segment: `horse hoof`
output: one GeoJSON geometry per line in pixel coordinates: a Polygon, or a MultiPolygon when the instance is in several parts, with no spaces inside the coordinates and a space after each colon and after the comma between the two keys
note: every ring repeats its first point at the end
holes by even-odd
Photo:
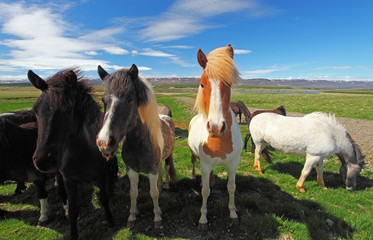
{"type": "Polygon", "coordinates": [[[322,187],[324,188],[322,189],[327,191],[329,189],[326,187],[322,187]]]}
{"type": "Polygon", "coordinates": [[[305,193],[307,191],[302,187],[297,187],[297,188],[301,193],[305,193]]]}
{"type": "Polygon", "coordinates": [[[231,218],[231,221],[233,225],[238,225],[239,223],[239,219],[237,218],[231,218]]]}
{"type": "Polygon", "coordinates": [[[199,223],[198,228],[198,230],[202,231],[206,231],[208,227],[208,224],[206,223],[199,223]]]}
{"type": "Polygon", "coordinates": [[[135,221],[127,221],[127,228],[131,228],[134,227],[135,223],[135,221]]]}
{"type": "Polygon", "coordinates": [[[154,221],[154,227],[155,229],[159,229],[162,225],[162,221],[154,221]]]}

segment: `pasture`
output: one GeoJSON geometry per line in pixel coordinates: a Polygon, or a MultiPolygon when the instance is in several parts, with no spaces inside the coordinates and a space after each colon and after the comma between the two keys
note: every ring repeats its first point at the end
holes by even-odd
{"type": "MultiPolygon", "coordinates": [[[[201,202],[200,171],[197,169],[197,181],[191,180],[192,172],[190,158],[191,154],[187,145],[188,125],[193,115],[192,109],[197,88],[185,86],[181,88],[156,87],[157,102],[171,106],[173,119],[176,127],[176,139],[174,153],[174,162],[179,180],[168,190],[163,190],[160,195],[160,206],[162,211],[163,224],[158,230],[153,228],[152,200],[149,194],[149,184],[146,175],[140,175],[138,203],[138,219],[134,227],[130,229],[125,226],[129,211],[129,180],[125,173],[125,168],[118,151],[120,171],[119,181],[116,185],[115,194],[110,203],[116,226],[110,229],[105,221],[105,214],[97,199],[98,189],[88,184],[82,184],[79,189],[82,195],[80,217],[78,224],[80,239],[243,239],[373,239],[373,174],[369,166],[364,168],[357,180],[357,191],[348,192],[338,172],[341,163],[335,155],[324,161],[324,179],[328,190],[326,191],[316,184],[316,171],[312,171],[305,183],[306,193],[299,193],[295,186],[301,172],[305,159],[274,151],[273,165],[262,161],[263,176],[252,168],[254,155],[241,151],[241,159],[236,178],[236,205],[239,217],[239,224],[229,220],[226,168],[218,166],[214,170],[216,181],[208,201],[208,213],[209,225],[207,230],[203,231],[198,230],[201,202]]],[[[281,89],[254,89],[235,87],[232,96],[232,101],[242,100],[249,108],[274,109],[281,105],[285,106],[287,112],[309,113],[315,111],[331,112],[341,117],[373,121],[373,94],[369,92],[361,92],[353,94],[346,92],[314,94],[286,88],[286,93],[280,93],[281,89]]],[[[51,190],[49,196],[50,220],[44,227],[36,227],[39,214],[39,203],[34,186],[29,184],[25,192],[17,196],[13,195],[16,186],[12,181],[0,186],[0,238],[9,239],[62,239],[69,231],[68,220],[64,219],[62,206],[51,178],[48,185],[51,190]]],[[[0,113],[30,108],[41,92],[31,87],[2,87],[0,89],[0,113]]],[[[95,96],[99,103],[102,92],[102,88],[96,87],[95,96]]],[[[243,139],[247,132],[247,125],[239,125],[243,139]]],[[[370,167],[373,160],[370,156],[365,160],[370,167]]]]}

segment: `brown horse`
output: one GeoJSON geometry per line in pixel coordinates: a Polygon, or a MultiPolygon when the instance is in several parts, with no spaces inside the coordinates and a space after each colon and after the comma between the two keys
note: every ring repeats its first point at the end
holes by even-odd
{"type": "Polygon", "coordinates": [[[239,116],[239,123],[241,123],[241,118],[242,114],[243,114],[245,118],[245,122],[248,123],[251,114],[250,113],[250,112],[246,106],[242,101],[238,101],[236,102],[232,102],[231,101],[230,106],[236,118],[238,114],[239,116]]]}
{"type": "MultiPolygon", "coordinates": [[[[130,69],[121,69],[109,75],[100,65],[98,68],[99,77],[104,81],[105,92],[102,98],[105,108],[105,115],[103,125],[97,137],[96,143],[103,155],[108,156],[117,151],[120,140],[124,138],[122,153],[122,158],[126,165],[127,173],[130,180],[130,192],[131,200],[130,215],[128,219],[127,225],[132,226],[136,219],[137,209],[136,204],[138,193],[139,172],[144,172],[149,174],[150,192],[153,202],[154,210],[154,223],[157,228],[162,220],[158,201],[159,195],[159,191],[157,181],[162,181],[159,178],[163,159],[169,163],[173,162],[172,153],[174,145],[175,133],[175,127],[171,118],[167,115],[159,114],[155,96],[149,83],[138,76],[138,69],[134,63],[130,69]]],[[[171,163],[169,166],[171,179],[176,180],[176,175],[171,163]]]]}
{"type": "MultiPolygon", "coordinates": [[[[270,112],[271,113],[275,113],[281,115],[286,116],[286,111],[283,105],[273,110],[258,110],[253,112],[250,117],[247,123],[248,125],[248,132],[245,137],[244,146],[245,152],[247,149],[247,143],[251,136],[250,129],[250,123],[253,118],[258,115],[262,113],[270,112]]],[[[270,152],[268,151],[272,148],[270,146],[266,146],[261,152],[263,157],[268,163],[272,163],[271,156],[270,152]]],[[[262,174],[263,173],[262,170],[259,165],[255,162],[254,163],[254,168],[257,169],[258,172],[262,174]]],[[[251,139],[251,153],[254,153],[255,149],[255,144],[252,138],[251,139]]]]}

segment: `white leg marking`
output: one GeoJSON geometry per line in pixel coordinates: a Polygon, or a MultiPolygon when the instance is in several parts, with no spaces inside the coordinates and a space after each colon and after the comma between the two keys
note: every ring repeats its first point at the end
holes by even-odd
{"type": "Polygon", "coordinates": [[[157,182],[158,174],[149,174],[150,192],[153,202],[154,214],[154,222],[158,222],[162,220],[161,216],[161,212],[158,201],[159,197],[159,191],[157,186],[157,182]]]}
{"type": "Polygon", "coordinates": [[[48,220],[47,211],[48,213],[48,203],[47,198],[43,199],[39,199],[40,203],[40,215],[39,222],[44,222],[48,220]]]}
{"type": "Polygon", "coordinates": [[[134,222],[136,219],[137,210],[136,203],[138,195],[138,190],[139,174],[130,168],[128,168],[127,174],[129,178],[130,182],[130,196],[131,200],[130,215],[127,221],[134,222]]]}

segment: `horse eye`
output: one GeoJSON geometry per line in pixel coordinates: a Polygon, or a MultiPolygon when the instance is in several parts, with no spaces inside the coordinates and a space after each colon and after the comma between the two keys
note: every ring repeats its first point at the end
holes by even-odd
{"type": "Polygon", "coordinates": [[[204,87],[203,83],[202,82],[200,85],[203,89],[204,87]]]}

